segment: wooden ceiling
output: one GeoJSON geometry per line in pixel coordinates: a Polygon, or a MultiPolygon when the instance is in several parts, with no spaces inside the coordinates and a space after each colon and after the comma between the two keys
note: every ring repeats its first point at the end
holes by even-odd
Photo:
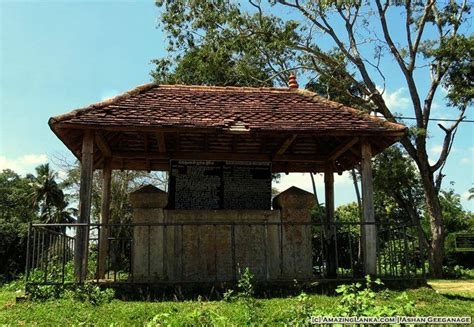
{"type": "MultiPolygon", "coordinates": [[[[360,142],[362,138],[367,138],[372,146],[373,155],[377,154],[401,137],[404,133],[378,135],[364,134],[359,135],[339,133],[332,133],[328,135],[320,135],[316,133],[248,132],[235,132],[207,129],[187,129],[183,128],[169,129],[147,129],[107,128],[101,127],[94,130],[95,141],[94,148],[94,168],[99,170],[103,167],[105,160],[111,160],[112,169],[126,170],[169,171],[170,160],[259,161],[272,162],[273,172],[321,172],[330,166],[336,173],[352,168],[360,162],[360,142]]],[[[56,134],[80,161],[83,134],[85,129],[65,125],[52,127],[56,134]]]]}

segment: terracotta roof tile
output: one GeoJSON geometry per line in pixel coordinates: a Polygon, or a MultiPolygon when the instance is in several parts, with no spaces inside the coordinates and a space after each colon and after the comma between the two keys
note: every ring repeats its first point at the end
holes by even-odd
{"type": "Polygon", "coordinates": [[[347,131],[376,133],[381,132],[405,132],[405,126],[388,122],[359,111],[328,100],[308,91],[285,88],[259,88],[225,87],[147,84],[136,88],[120,96],[59,116],[50,118],[50,125],[67,124],[101,126],[106,125],[120,126],[185,127],[227,129],[238,121],[242,123],[251,131],[327,131],[347,131]]]}

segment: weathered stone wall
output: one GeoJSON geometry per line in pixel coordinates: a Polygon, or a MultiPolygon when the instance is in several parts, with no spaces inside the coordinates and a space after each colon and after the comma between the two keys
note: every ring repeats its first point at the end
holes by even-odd
{"type": "Polygon", "coordinates": [[[239,269],[249,267],[257,280],[264,281],[306,279],[312,276],[311,226],[291,225],[291,222],[310,222],[309,210],[314,203],[311,194],[292,187],[275,198],[274,205],[278,210],[164,210],[163,192],[154,190],[155,196],[145,192],[132,193],[134,209],[133,218],[134,223],[168,223],[177,225],[143,227],[139,226],[134,227],[133,266],[134,279],[138,281],[191,281],[198,282],[227,281],[239,278],[239,269]],[[290,222],[282,228],[278,225],[264,224],[265,223],[290,222]],[[179,225],[192,222],[199,225],[179,225]],[[156,203],[151,205],[148,201],[156,203]]]}
{"type": "Polygon", "coordinates": [[[149,281],[166,279],[163,270],[163,238],[164,232],[162,226],[147,226],[146,224],[164,223],[164,208],[167,203],[167,193],[149,185],[147,185],[130,194],[130,199],[133,209],[133,223],[140,224],[145,224],[142,226],[138,225],[133,228],[132,268],[134,279],[145,282],[149,281]]]}
{"type": "Polygon", "coordinates": [[[166,222],[181,223],[194,222],[207,224],[196,226],[183,225],[167,227],[167,245],[167,271],[169,280],[218,281],[231,280],[238,276],[238,269],[249,268],[258,280],[277,279],[279,275],[278,226],[252,225],[242,225],[241,223],[257,224],[267,222],[280,222],[280,216],[279,211],[262,210],[169,210],[164,213],[166,222]],[[239,224],[230,225],[234,222],[239,224]]]}
{"type": "Polygon", "coordinates": [[[312,262],[311,225],[309,225],[311,218],[310,209],[314,207],[315,203],[314,195],[310,193],[295,187],[291,187],[274,198],[273,207],[281,212],[281,221],[288,224],[283,224],[283,264],[282,279],[306,279],[312,277],[312,262]],[[293,225],[290,223],[304,223],[297,225],[293,225]]]}

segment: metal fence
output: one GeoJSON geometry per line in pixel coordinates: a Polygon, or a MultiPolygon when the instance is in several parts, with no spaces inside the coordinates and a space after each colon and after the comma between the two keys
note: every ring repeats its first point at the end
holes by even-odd
{"type": "Polygon", "coordinates": [[[418,238],[416,227],[409,224],[396,224],[335,223],[328,226],[321,223],[286,223],[185,222],[181,223],[107,224],[32,224],[29,229],[27,250],[26,281],[31,284],[61,284],[74,282],[74,261],[77,231],[80,227],[88,231],[87,280],[102,283],[160,283],[197,281],[201,280],[220,282],[235,281],[239,278],[241,269],[248,265],[258,280],[302,280],[349,279],[364,278],[364,268],[361,232],[365,225],[375,225],[377,232],[377,276],[386,279],[425,278],[425,252],[418,238]]]}

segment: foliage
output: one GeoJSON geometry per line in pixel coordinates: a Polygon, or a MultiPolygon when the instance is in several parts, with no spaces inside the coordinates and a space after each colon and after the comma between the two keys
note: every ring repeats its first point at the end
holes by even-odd
{"type": "Polygon", "coordinates": [[[341,294],[340,304],[335,308],[333,314],[343,316],[356,316],[360,317],[369,316],[409,316],[414,314],[415,305],[414,302],[408,300],[406,293],[403,293],[392,302],[392,305],[377,305],[376,300],[376,295],[377,295],[373,289],[373,284],[378,285],[384,285],[379,279],[372,281],[370,277],[366,275],[366,280],[365,287],[359,283],[348,285],[342,285],[337,288],[336,292],[341,294]]]}
{"type": "MultiPolygon", "coordinates": [[[[15,297],[19,294],[4,287],[0,289],[0,325],[83,325],[116,326],[142,325],[153,326],[190,326],[201,325],[224,326],[245,326],[245,308],[240,301],[229,302],[223,301],[205,301],[201,300],[177,302],[166,301],[152,302],[126,301],[115,300],[111,303],[93,305],[88,302],[77,301],[72,298],[60,298],[54,301],[37,301],[15,302],[15,297]]],[[[405,303],[416,302],[414,316],[465,316],[467,312],[474,312],[474,284],[470,281],[454,281],[433,282],[435,290],[426,287],[410,289],[405,292],[391,291],[382,291],[377,293],[374,302],[376,306],[399,306],[401,299],[396,299],[406,292],[405,303]],[[439,290],[437,285],[442,283],[446,286],[439,290]]],[[[253,325],[275,326],[294,325],[304,326],[300,321],[314,314],[330,312],[341,303],[341,295],[333,296],[301,293],[301,296],[264,299],[256,299],[258,304],[255,308],[253,325]]]]}
{"type": "Polygon", "coordinates": [[[297,40],[298,36],[294,30],[297,24],[293,21],[286,22],[274,16],[267,16],[260,13],[249,13],[241,11],[237,3],[226,1],[192,1],[183,2],[161,1],[156,2],[158,6],[163,8],[160,19],[163,29],[169,34],[168,43],[169,57],[152,61],[156,64],[156,70],[151,74],[157,82],[214,85],[258,86],[270,86],[275,83],[271,78],[274,74],[279,83],[286,84],[287,76],[280,77],[278,70],[286,65],[286,59],[294,57],[294,51],[285,45],[288,40],[297,40]],[[256,28],[259,32],[250,32],[256,28]],[[273,64],[268,64],[269,59],[273,64]]]}
{"type": "MultiPolygon", "coordinates": [[[[162,84],[178,84],[199,85],[250,86],[263,84],[259,81],[268,79],[269,75],[259,64],[244,58],[237,58],[234,55],[234,50],[226,44],[222,46],[218,47],[206,44],[199,47],[194,47],[188,50],[185,55],[179,58],[177,64],[173,66],[171,60],[167,59],[161,59],[151,61],[157,66],[151,74],[157,83],[162,84]]],[[[267,86],[271,86],[271,82],[267,82],[267,86]]]]}
{"type": "MultiPolygon", "coordinates": [[[[133,171],[123,170],[125,171],[114,170],[112,174],[111,188],[110,217],[109,223],[129,223],[131,220],[131,206],[128,198],[129,193],[146,184],[151,184],[160,187],[165,188],[166,184],[166,177],[159,173],[150,173],[139,171],[133,171]]],[[[60,186],[65,190],[68,200],[76,202],[79,200],[80,168],[78,160],[73,163],[58,159],[58,163],[67,174],[60,186]]],[[[97,170],[93,175],[92,190],[91,215],[91,221],[96,222],[100,221],[101,200],[102,180],[101,171],[97,170]]]]}
{"type": "Polygon", "coordinates": [[[414,301],[410,300],[407,294],[403,292],[396,297],[391,299],[391,303],[380,303],[380,298],[386,297],[385,292],[376,293],[374,290],[374,284],[379,287],[384,284],[379,280],[372,281],[370,277],[366,275],[366,281],[365,286],[360,283],[355,283],[347,285],[341,285],[335,290],[339,295],[337,305],[327,308],[322,309],[315,306],[310,300],[309,296],[302,292],[297,299],[297,304],[292,308],[291,315],[287,321],[288,325],[311,326],[311,317],[325,316],[354,317],[377,317],[410,316],[415,314],[415,305],[414,301]]]}
{"type": "Polygon", "coordinates": [[[474,279],[474,269],[469,269],[459,265],[454,265],[456,266],[444,266],[443,268],[444,272],[444,276],[446,276],[446,278],[461,279],[474,279]]]}
{"type": "Polygon", "coordinates": [[[374,199],[376,211],[376,216],[380,221],[391,222],[411,222],[417,224],[421,223],[424,195],[419,174],[413,161],[399,146],[393,146],[376,156],[373,163],[374,199]]]}
{"type": "Polygon", "coordinates": [[[455,193],[453,189],[447,190],[441,190],[440,195],[440,201],[442,209],[443,215],[443,220],[446,231],[447,234],[452,233],[458,232],[466,230],[470,227],[474,227],[474,225],[470,226],[469,213],[464,210],[461,203],[461,199],[460,195],[455,193]]]}
{"type": "Polygon", "coordinates": [[[29,200],[29,196],[33,191],[33,187],[30,182],[29,178],[21,177],[11,170],[3,170],[0,174],[0,285],[4,282],[12,279],[19,273],[24,271],[26,248],[26,237],[29,222],[33,222],[37,217],[36,213],[29,200]]]}
{"type": "Polygon", "coordinates": [[[26,176],[30,179],[33,186],[33,191],[31,197],[33,207],[38,209],[41,221],[44,223],[69,223],[74,221],[73,217],[76,212],[73,210],[67,210],[68,203],[65,199],[65,196],[60,186],[56,180],[58,176],[50,167],[48,163],[47,164],[43,164],[35,168],[37,176],[31,175],[26,176]]]}
{"type": "Polygon", "coordinates": [[[452,190],[442,190],[440,193],[440,201],[443,213],[443,220],[446,231],[445,248],[446,254],[444,264],[450,268],[443,270],[450,276],[460,275],[461,266],[464,266],[468,268],[474,268],[474,252],[457,252],[455,248],[455,238],[457,233],[464,232],[470,233],[474,232],[474,214],[464,210],[461,204],[460,196],[452,190]]]}
{"type": "Polygon", "coordinates": [[[243,307],[242,314],[242,318],[245,325],[251,325],[257,323],[257,318],[256,313],[258,306],[258,304],[254,296],[255,291],[254,286],[254,277],[249,268],[247,266],[241,274],[237,284],[237,293],[232,290],[228,290],[224,295],[224,300],[228,302],[238,302],[243,307]]]}
{"type": "Polygon", "coordinates": [[[64,291],[63,297],[71,298],[77,301],[88,302],[94,305],[98,305],[111,302],[115,297],[115,293],[113,289],[109,288],[102,290],[98,285],[88,282],[80,285],[74,285],[71,289],[64,291]]]}
{"type": "Polygon", "coordinates": [[[448,91],[447,96],[450,105],[457,107],[462,108],[472,105],[474,97],[474,83],[473,79],[474,73],[474,35],[467,36],[461,35],[459,37],[450,39],[442,45],[435,55],[442,58],[449,58],[449,61],[453,63],[447,68],[446,75],[446,79],[442,82],[448,91]]]}

